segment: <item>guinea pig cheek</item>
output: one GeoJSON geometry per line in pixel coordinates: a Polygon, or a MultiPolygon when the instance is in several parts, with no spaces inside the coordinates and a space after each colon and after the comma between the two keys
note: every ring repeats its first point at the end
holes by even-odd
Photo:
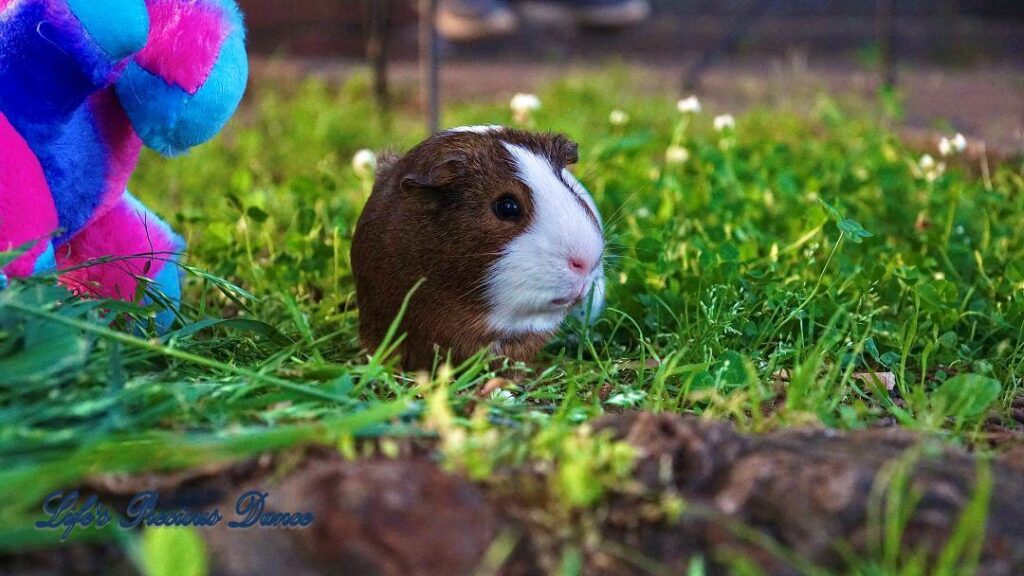
{"type": "Polygon", "coordinates": [[[568,309],[551,304],[553,295],[563,293],[571,288],[557,268],[555,257],[544,255],[544,247],[539,237],[528,229],[510,242],[490,268],[487,275],[488,326],[498,334],[513,335],[550,332],[556,330],[564,319],[568,309]]]}
{"type": "MultiPolygon", "coordinates": [[[[590,310],[585,319],[591,322],[604,307],[604,283],[603,264],[598,264],[589,274],[581,275],[573,272],[567,264],[567,246],[573,246],[581,240],[577,237],[571,241],[569,236],[545,234],[543,226],[534,225],[512,240],[488,270],[487,281],[488,323],[491,329],[500,334],[515,335],[556,331],[574,304],[578,305],[575,313],[580,315],[579,308],[590,310]]],[[[595,233],[595,238],[588,238],[591,252],[601,253],[603,245],[600,235],[595,233]]]]}

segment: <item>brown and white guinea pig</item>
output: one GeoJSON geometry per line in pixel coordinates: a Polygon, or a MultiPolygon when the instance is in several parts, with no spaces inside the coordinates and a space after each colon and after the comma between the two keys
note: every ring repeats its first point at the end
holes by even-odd
{"type": "Polygon", "coordinates": [[[436,350],[458,362],[486,348],[515,360],[529,360],[540,350],[560,326],[571,309],[585,305],[592,319],[603,308],[605,285],[603,266],[604,241],[601,218],[592,197],[567,168],[577,161],[577,145],[564,135],[534,133],[497,126],[473,126],[446,130],[426,140],[400,158],[392,156],[381,161],[373,191],[357,223],[351,253],[357,293],[362,344],[371,352],[379,346],[406,296],[420,278],[426,279],[413,295],[398,331],[407,335],[399,350],[405,370],[431,368],[436,350]]]}

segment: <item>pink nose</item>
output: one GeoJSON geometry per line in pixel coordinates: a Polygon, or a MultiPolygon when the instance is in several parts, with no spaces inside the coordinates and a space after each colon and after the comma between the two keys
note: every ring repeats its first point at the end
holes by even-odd
{"type": "Polygon", "coordinates": [[[568,260],[568,266],[573,272],[582,275],[587,275],[593,270],[593,266],[587,263],[584,259],[577,256],[571,256],[568,260]]]}

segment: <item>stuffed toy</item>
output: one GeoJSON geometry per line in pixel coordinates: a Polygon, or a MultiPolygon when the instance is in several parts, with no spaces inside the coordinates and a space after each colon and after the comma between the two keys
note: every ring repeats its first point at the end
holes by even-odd
{"type": "MultiPolygon", "coordinates": [[[[215,136],[234,112],[246,87],[248,69],[241,16],[233,0],[0,0],[0,252],[21,252],[17,259],[0,264],[0,289],[7,280],[2,276],[21,277],[56,270],[62,283],[78,294],[134,301],[141,293],[139,282],[147,283],[177,305],[180,291],[177,258],[185,244],[168,225],[127,192],[126,185],[143,144],[165,155],[176,155],[215,136]]],[[[173,312],[163,311],[156,321],[164,329],[173,318],[173,312]]]]}

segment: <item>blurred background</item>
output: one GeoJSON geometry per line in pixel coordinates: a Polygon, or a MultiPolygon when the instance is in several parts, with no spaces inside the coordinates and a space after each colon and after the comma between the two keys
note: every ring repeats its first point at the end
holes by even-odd
{"type": "MultiPolygon", "coordinates": [[[[905,132],[911,137],[935,130],[957,130],[988,143],[989,149],[1017,155],[1024,145],[1024,2],[1014,0],[624,0],[437,0],[442,100],[503,99],[579,70],[619,63],[630,70],[637,91],[692,93],[733,112],[759,105],[803,110],[809,95],[824,91],[853,99],[876,96],[882,83],[894,83],[903,99],[905,132]],[[644,13],[613,14],[599,25],[584,21],[578,11],[595,7],[613,10],[631,2],[645,5],[644,13]]],[[[387,63],[382,87],[387,93],[418,88],[419,0],[290,0],[285,10],[277,0],[240,0],[248,21],[256,81],[289,79],[308,74],[342,80],[376,54],[387,63]]]]}

